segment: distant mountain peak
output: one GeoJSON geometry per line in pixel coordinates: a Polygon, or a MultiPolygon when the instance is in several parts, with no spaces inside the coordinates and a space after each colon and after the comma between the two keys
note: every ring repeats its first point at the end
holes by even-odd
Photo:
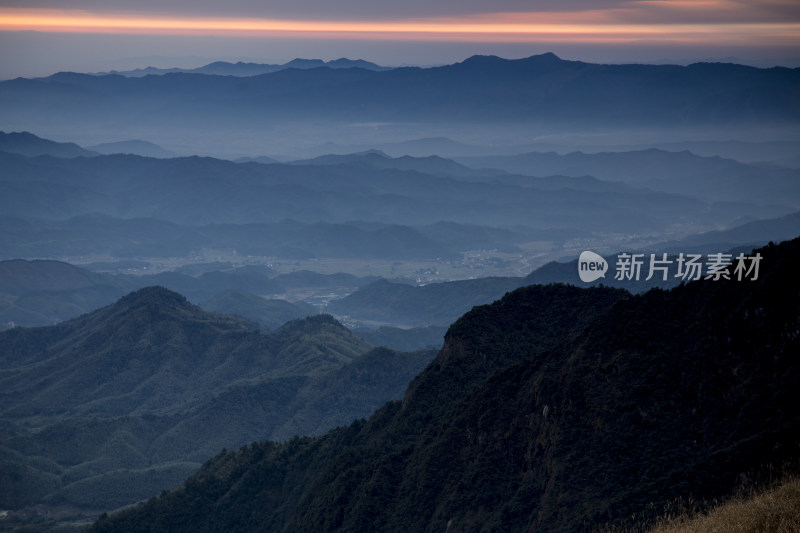
{"type": "Polygon", "coordinates": [[[530,56],[519,60],[507,59],[494,55],[474,55],[463,61],[462,64],[486,64],[509,63],[516,61],[532,62],[539,63],[555,63],[564,61],[555,54],[551,52],[546,52],[546,53],[530,56]]]}
{"type": "Polygon", "coordinates": [[[183,306],[190,305],[184,296],[176,292],[170,290],[162,286],[149,286],[130,293],[120,299],[114,306],[133,307],[156,303],[160,305],[183,306]]]}
{"type": "Polygon", "coordinates": [[[535,58],[545,60],[556,60],[561,61],[562,59],[558,56],[555,54],[551,52],[547,52],[542,54],[531,56],[527,59],[531,59],[535,58]]]}
{"type": "Polygon", "coordinates": [[[383,151],[379,149],[371,149],[364,151],[355,153],[352,155],[362,156],[366,156],[375,157],[375,156],[386,159],[393,159],[388,154],[383,151]]]}
{"type": "Polygon", "coordinates": [[[469,64],[492,63],[509,61],[496,55],[483,55],[478,54],[471,56],[462,62],[462,64],[469,64]]]}
{"type": "Polygon", "coordinates": [[[275,332],[285,334],[289,333],[302,332],[317,331],[322,328],[327,327],[332,327],[349,332],[345,327],[330,314],[319,314],[309,316],[305,318],[295,319],[288,322],[275,332]]]}
{"type": "Polygon", "coordinates": [[[130,140],[102,143],[87,147],[87,149],[96,152],[107,155],[116,154],[131,154],[157,158],[171,158],[179,155],[158,145],[148,141],[137,139],[130,140]]]}
{"type": "Polygon", "coordinates": [[[355,60],[344,58],[328,61],[317,59],[296,58],[284,64],[267,64],[239,61],[235,62],[221,61],[215,61],[200,67],[192,68],[165,68],[147,67],[143,69],[137,69],[126,71],[99,72],[95,75],[111,75],[115,74],[127,77],[141,77],[149,75],[161,75],[181,73],[189,73],[224,76],[247,77],[271,73],[290,68],[305,70],[323,67],[334,69],[357,68],[375,71],[390,70],[392,67],[384,67],[371,62],[359,59],[355,60]]]}
{"type": "Polygon", "coordinates": [[[28,157],[33,157],[43,155],[49,155],[55,157],[69,158],[78,157],[91,157],[98,154],[92,151],[86,150],[76,144],[72,143],[57,142],[39,137],[32,133],[26,131],[6,133],[0,130],[0,151],[18,154],[28,157]]]}
{"type": "Polygon", "coordinates": [[[296,58],[283,65],[289,67],[298,67],[307,68],[310,66],[324,66],[325,62],[320,59],[314,59],[296,58]]]}

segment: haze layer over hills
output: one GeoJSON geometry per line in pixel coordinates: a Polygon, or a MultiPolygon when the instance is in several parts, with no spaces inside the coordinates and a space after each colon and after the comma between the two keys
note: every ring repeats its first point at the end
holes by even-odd
{"type": "Polygon", "coordinates": [[[544,54],[516,60],[480,55],[440,68],[385,68],[367,62],[296,60],[284,65],[216,63],[196,69],[146,69],[110,74],[59,73],[43,78],[0,81],[0,509],[0,530],[73,531],[122,506],[147,502],[95,522],[93,531],[428,531],[569,531],[649,519],[678,497],[693,497],[701,507],[798,463],[797,328],[800,299],[796,273],[800,224],[800,70],[703,63],[686,66],[597,65],[544,54]],[[581,252],[591,252],[598,278],[582,280],[581,252]],[[640,258],[642,270],[626,277],[620,259],[640,258]],[[684,271],[689,258],[705,270],[695,278],[684,271]]]}
{"type": "Polygon", "coordinates": [[[628,142],[640,142],[652,132],[661,132],[662,141],[735,140],[767,140],[765,132],[792,132],[800,117],[797,101],[798,69],[761,69],[732,64],[700,63],[687,66],[653,65],[603,65],[563,60],[549,53],[523,59],[508,60],[492,56],[475,56],[455,64],[429,68],[408,67],[377,71],[352,62],[353,68],[285,68],[276,72],[244,77],[179,72],[139,77],[61,73],[45,78],[11,80],[0,83],[0,105],[4,110],[4,129],[32,131],[93,144],[111,140],[142,139],[189,148],[188,153],[208,153],[211,146],[233,153],[269,154],[296,153],[311,143],[386,142],[458,133],[487,146],[492,139],[505,139],[520,144],[539,136],[629,133],[628,142]]]}

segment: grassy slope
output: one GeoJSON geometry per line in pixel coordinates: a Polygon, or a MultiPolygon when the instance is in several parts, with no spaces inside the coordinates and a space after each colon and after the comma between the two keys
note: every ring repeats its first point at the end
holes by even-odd
{"type": "Polygon", "coordinates": [[[650,533],[734,533],[757,532],[788,533],[800,531],[800,478],[793,478],[776,487],[745,499],[735,499],[711,509],[708,513],[692,518],[680,516],[652,529],[650,533]]]}

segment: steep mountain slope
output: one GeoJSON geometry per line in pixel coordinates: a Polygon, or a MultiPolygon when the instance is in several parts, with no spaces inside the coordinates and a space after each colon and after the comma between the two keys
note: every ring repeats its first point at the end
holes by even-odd
{"type": "MultiPolygon", "coordinates": [[[[394,421],[396,417],[406,419],[397,403],[384,407],[365,427],[375,426],[376,433],[357,436],[365,426],[364,422],[336,431],[320,440],[293,440],[282,448],[270,444],[254,446],[250,449],[255,455],[245,460],[257,462],[262,453],[265,461],[275,460],[275,471],[265,476],[257,471],[248,474],[243,470],[244,464],[234,466],[230,464],[231,455],[224,459],[236,472],[234,479],[221,472],[207,474],[213,477],[221,476],[218,495],[230,492],[229,499],[248,508],[223,512],[228,517],[250,515],[266,530],[291,519],[300,497],[314,484],[335,479],[335,458],[340,456],[345,463],[364,470],[373,468],[376,475],[383,476],[401,465],[409,455],[416,439],[428,439],[426,427],[433,419],[449,416],[453,399],[480,383],[497,370],[520,357],[520,352],[516,349],[490,358],[479,358],[473,365],[456,367],[444,377],[436,369],[441,363],[435,363],[411,383],[409,391],[424,388],[429,396],[425,408],[415,407],[408,420],[394,421]],[[251,504],[262,507],[269,517],[252,508],[251,504]],[[277,512],[266,506],[268,502],[273,502],[277,512]],[[379,464],[370,464],[369,458],[379,460],[379,464]],[[252,497],[249,504],[243,500],[252,497]],[[239,474],[246,476],[239,481],[239,474]]],[[[583,290],[567,287],[534,287],[527,289],[530,300],[526,306],[531,319],[526,326],[527,335],[536,340],[529,346],[518,346],[526,354],[539,353],[556,344],[564,337],[578,332],[590,319],[616,302],[629,296],[623,291],[608,289],[583,290]]],[[[203,516],[200,520],[207,523],[208,530],[230,529],[231,524],[219,523],[211,517],[203,516]]],[[[361,500],[368,506],[379,504],[367,496],[361,500]]],[[[465,325],[465,329],[476,335],[482,334],[471,325],[465,325]]],[[[187,514],[195,513],[198,509],[186,509],[187,514]]],[[[150,527],[144,519],[141,528],[150,527]]],[[[501,317],[496,314],[493,318],[501,323],[501,317]]],[[[163,528],[163,524],[155,524],[155,529],[163,528]]],[[[192,523],[189,528],[197,527],[198,523],[192,523]]],[[[367,495],[373,494],[373,489],[368,489],[367,495]]],[[[157,510],[152,516],[161,515],[157,510]]]]}
{"type": "Polygon", "coordinates": [[[265,443],[218,455],[179,489],[96,523],[91,531],[446,531],[576,531],[654,511],[677,496],[691,496],[700,502],[730,493],[748,476],[757,476],[762,467],[800,458],[796,434],[800,431],[799,362],[800,279],[795,274],[800,255],[800,239],[760,249],[762,265],[757,280],[699,281],[667,291],[654,290],[639,296],[626,296],[613,289],[581,289],[559,286],[521,288],[491,305],[476,308],[451,326],[439,356],[410,384],[402,403],[389,403],[369,419],[313,439],[300,439],[281,445],[265,443]]]}
{"type": "Polygon", "coordinates": [[[800,480],[792,478],[769,487],[767,490],[761,489],[744,497],[739,497],[716,506],[703,515],[694,516],[680,515],[665,519],[663,523],[649,530],[648,533],[701,533],[713,531],[769,531],[777,533],[791,533],[800,529],[800,480]]]}
{"type": "Polygon", "coordinates": [[[234,448],[253,441],[316,434],[367,415],[387,401],[399,398],[410,379],[436,355],[432,351],[402,353],[387,349],[375,349],[325,314],[290,322],[268,334],[241,318],[207,312],[187,302],[182,296],[159,287],[149,287],[127,295],[114,304],[53,327],[17,328],[0,333],[0,424],[4,429],[0,442],[0,508],[20,509],[34,505],[67,506],[79,514],[98,509],[110,510],[153,495],[178,483],[222,448],[234,448]]]}

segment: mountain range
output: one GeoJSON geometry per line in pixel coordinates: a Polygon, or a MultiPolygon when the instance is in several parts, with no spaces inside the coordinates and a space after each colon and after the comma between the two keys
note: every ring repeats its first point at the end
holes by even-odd
{"type": "MultiPolygon", "coordinates": [[[[741,200],[748,196],[759,199],[763,187],[781,189],[789,183],[786,178],[797,173],[794,169],[743,164],[733,160],[719,157],[702,157],[685,150],[676,152],[654,149],[621,152],[588,153],[576,152],[561,155],[556,153],[530,153],[507,156],[481,157],[462,157],[457,160],[470,166],[498,168],[514,174],[555,175],[578,177],[590,175],[601,180],[621,181],[633,186],[646,187],[665,192],[684,194],[691,190],[695,195],[723,200],[741,200]],[[757,174],[760,179],[753,179],[757,174]]],[[[796,194],[789,189],[784,189],[784,194],[796,194]]]]}
{"type": "Polygon", "coordinates": [[[303,302],[291,303],[282,299],[274,298],[267,299],[257,296],[281,294],[300,289],[313,296],[318,292],[344,291],[349,293],[378,279],[370,276],[359,277],[347,274],[326,275],[307,271],[278,274],[264,266],[249,266],[215,265],[198,273],[175,271],[150,274],[111,274],[78,267],[65,262],[48,260],[0,260],[0,323],[5,327],[51,325],[89,312],[112,303],[129,292],[153,285],[165,286],[184,295],[207,310],[240,315],[268,330],[275,329],[290,320],[316,314],[319,309],[303,302]]]}
{"type": "Polygon", "coordinates": [[[235,63],[223,61],[216,61],[197,68],[163,68],[149,67],[125,71],[113,71],[106,73],[100,73],[96,75],[114,74],[129,77],[138,77],[176,73],[203,74],[225,76],[247,77],[270,73],[286,69],[300,69],[325,68],[337,69],[344,68],[359,68],[378,71],[391,69],[365,60],[352,60],[345,58],[327,61],[316,59],[306,59],[298,58],[283,64],[265,64],[239,61],[235,63]]]}
{"type": "MultiPolygon", "coordinates": [[[[763,69],[727,63],[699,63],[687,66],[667,65],[609,65],[563,60],[550,53],[519,59],[505,59],[493,56],[474,56],[457,63],[430,68],[404,67],[381,71],[360,63],[346,63],[345,68],[285,68],[265,74],[242,76],[179,72],[134,77],[117,74],[98,75],[63,72],[43,78],[0,81],[0,107],[3,111],[3,129],[34,131],[57,138],[69,137],[91,145],[111,139],[143,139],[164,145],[179,153],[258,155],[296,153],[305,147],[335,141],[340,144],[374,144],[417,138],[463,135],[462,143],[485,144],[480,139],[583,135],[593,132],[626,132],[627,145],[641,140],[643,131],[673,132],[668,138],[721,137],[743,141],[790,139],[800,117],[796,96],[800,82],[800,69],[777,68],[763,69]]],[[[243,65],[230,65],[222,71],[249,70],[243,65]]]]}
{"type": "Polygon", "coordinates": [[[100,531],[640,531],[685,498],[697,511],[798,466],[800,315],[800,168],[795,151],[800,112],[800,69],[763,69],[723,63],[675,65],[600,65],[542,55],[512,60],[482,55],[444,66],[387,68],[359,60],[295,60],[283,65],[217,62],[195,69],[154,69],[98,74],[65,73],[0,82],[0,128],[0,162],[0,531],[100,531]],[[682,281],[683,254],[696,253],[712,267],[712,253],[751,256],[747,275],[718,257],[723,276],[682,281]],[[614,279],[615,261],[627,251],[672,267],[648,280],[614,279]],[[598,273],[605,261],[605,276],[585,283],[579,273],[598,273]]]}
{"type": "MultiPolygon", "coordinates": [[[[329,294],[324,310],[333,313],[373,344],[408,350],[439,344],[447,325],[474,306],[489,303],[511,290],[530,284],[566,283],[581,286],[605,284],[638,293],[657,287],[669,288],[679,284],[674,263],[677,254],[747,253],[752,247],[790,238],[798,233],[800,211],[780,218],[749,222],[726,231],[713,231],[653,245],[652,250],[669,254],[672,264],[668,281],[658,277],[648,280],[616,280],[613,274],[616,255],[605,254],[613,272],[588,285],[578,277],[578,259],[551,261],[535,269],[526,276],[494,277],[416,285],[405,281],[347,274],[321,274],[307,271],[279,274],[264,266],[237,267],[231,264],[191,264],[172,272],[145,274],[151,263],[138,261],[88,265],[82,268],[60,261],[34,261],[16,260],[0,261],[0,327],[48,325],[75,317],[111,303],[127,292],[153,284],[163,285],[184,295],[207,310],[240,315],[271,331],[290,320],[319,312],[319,302],[312,300],[319,294],[329,294]],[[308,301],[288,302],[275,296],[300,290],[308,301]],[[110,268],[116,271],[128,264],[139,274],[111,274],[94,271],[110,268]],[[376,324],[384,325],[375,332],[376,324]]],[[[505,232],[441,223],[428,228],[430,235],[440,241],[459,246],[475,243],[483,231],[486,244],[496,245],[506,237],[505,232]],[[462,239],[465,232],[470,232],[469,239],[462,239]]],[[[649,250],[637,250],[647,256],[649,250]]]]}
{"type": "Polygon", "coordinates": [[[146,157],[165,158],[177,157],[179,155],[174,152],[167,150],[162,147],[150,142],[141,140],[130,140],[126,141],[122,141],[103,143],[87,147],[88,150],[102,154],[108,155],[113,154],[132,154],[146,157]]]}
{"type": "MultiPolygon", "coordinates": [[[[156,159],[125,155],[67,159],[0,154],[3,166],[2,207],[6,216],[63,219],[83,215],[100,214],[122,218],[157,218],[168,222],[195,225],[214,223],[262,223],[292,219],[302,222],[340,223],[357,220],[387,224],[432,224],[443,220],[493,226],[511,225],[562,226],[576,224],[574,217],[594,217],[595,225],[608,231],[618,229],[613,221],[635,217],[641,226],[655,226],[655,217],[672,215],[678,210],[696,213],[696,221],[733,213],[736,206],[708,203],[692,197],[626,188],[589,179],[587,185],[576,180],[561,188],[553,187],[547,179],[522,179],[518,182],[498,183],[491,175],[482,181],[442,175],[439,161],[433,161],[435,168],[426,171],[347,164],[265,165],[253,163],[240,164],[209,158],[156,159]],[[562,204],[582,204],[581,212],[564,210],[562,204]],[[595,207],[586,204],[588,196],[603,202],[595,207]]],[[[752,201],[791,202],[791,189],[796,181],[785,175],[776,178],[776,186],[765,187],[752,201]]]]}
{"type": "Polygon", "coordinates": [[[125,506],[176,484],[220,450],[264,439],[286,440],[296,435],[316,434],[367,415],[388,400],[400,398],[406,383],[434,357],[432,350],[402,353],[368,344],[325,314],[294,320],[267,334],[242,318],[203,311],[178,294],[159,287],[148,287],[127,295],[111,305],[55,326],[40,328],[16,328],[0,333],[0,381],[3,390],[0,420],[4,429],[0,444],[0,508],[19,510],[33,505],[66,506],[79,512],[125,506]]]}
{"type": "Polygon", "coordinates": [[[119,154],[58,157],[48,154],[81,148],[50,142],[29,134],[6,134],[0,142],[0,205],[4,232],[0,232],[0,258],[60,258],[106,254],[121,260],[142,257],[184,257],[201,249],[220,249],[251,256],[303,259],[328,258],[459,261],[465,251],[490,250],[518,255],[532,243],[551,241],[555,253],[567,240],[586,239],[605,248],[633,238],[641,245],[679,239],[689,234],[732,227],[738,222],[780,216],[800,209],[797,170],[659,150],[596,154],[524,154],[490,161],[522,174],[484,167],[481,159],[474,168],[441,157],[391,157],[375,151],[282,163],[238,163],[213,158],[183,157],[164,159],[119,154]]]}
{"type": "Polygon", "coordinates": [[[29,132],[12,132],[8,133],[0,131],[0,152],[4,152],[31,157],[46,155],[62,158],[85,157],[92,157],[100,154],[83,148],[74,143],[63,143],[41,138],[29,132]]]}
{"type": "Polygon", "coordinates": [[[800,70],[784,68],[761,69],[731,64],[699,63],[687,66],[651,65],[605,65],[563,60],[550,53],[512,60],[491,56],[474,56],[456,64],[428,68],[406,67],[382,71],[365,69],[360,63],[351,68],[286,68],[270,73],[241,77],[176,72],[157,76],[129,77],[112,74],[98,76],[62,72],[46,78],[10,80],[0,83],[0,107],[12,112],[6,121],[39,120],[46,111],[51,121],[71,120],[77,126],[106,116],[106,120],[133,120],[141,112],[163,124],[196,115],[192,123],[206,124],[208,119],[245,122],[267,118],[310,118],[354,121],[446,120],[466,123],[484,121],[533,121],[570,125],[599,123],[620,125],[655,124],[678,126],[721,123],[796,124],[800,117],[800,110],[792,97],[800,83],[800,70]],[[190,89],[193,98],[184,98],[190,89]]]}
{"type": "MultiPolygon", "coordinates": [[[[231,264],[191,264],[172,272],[146,273],[151,263],[118,261],[77,267],[62,261],[36,261],[14,260],[0,261],[0,327],[48,325],[75,317],[111,303],[128,292],[150,285],[161,285],[184,295],[207,310],[241,315],[267,329],[275,329],[287,321],[316,313],[320,308],[314,297],[319,294],[329,295],[325,311],[336,315],[351,327],[361,327],[359,334],[371,342],[401,349],[414,349],[440,343],[444,327],[474,306],[491,302],[511,290],[530,284],[565,283],[588,287],[578,276],[578,262],[576,258],[545,263],[526,276],[493,277],[415,285],[407,281],[380,279],[376,276],[357,276],[350,274],[321,274],[307,271],[279,274],[264,266],[235,266],[231,264]],[[277,296],[297,291],[318,306],[312,307],[302,301],[288,302],[277,296]],[[117,271],[129,263],[134,274],[112,274],[95,271],[107,268],[117,271]],[[381,322],[387,328],[380,335],[372,329],[381,322]],[[418,328],[435,327],[431,335],[418,328]],[[402,324],[407,330],[391,330],[402,324]]],[[[726,231],[713,231],[653,245],[650,250],[669,254],[672,261],[679,253],[747,253],[752,247],[790,238],[798,233],[800,211],[780,218],[749,222],[726,231]]],[[[496,246],[510,236],[504,231],[441,223],[425,229],[426,233],[437,241],[464,248],[481,240],[488,246],[496,246]]],[[[679,284],[673,264],[669,280],[615,280],[612,273],[592,283],[620,287],[637,294],[655,287],[668,288],[679,284]]],[[[617,257],[606,253],[606,259],[613,269],[617,257]]],[[[106,221],[106,227],[117,228],[110,221],[106,221]]],[[[65,239],[63,225],[60,238],[65,239]]],[[[96,245],[107,245],[101,239],[96,245]]],[[[646,249],[637,253],[651,253],[646,249]]]]}
{"type": "Polygon", "coordinates": [[[402,401],[389,402],[369,418],[318,436],[281,443],[263,442],[218,454],[181,486],[124,511],[99,518],[90,531],[393,531],[571,531],[609,527],[641,527],[656,519],[679,498],[690,498],[700,508],[748,487],[799,458],[800,413],[795,392],[800,382],[797,326],[800,315],[800,279],[795,275],[800,253],[800,239],[759,249],[764,268],[757,280],[696,281],[667,291],[654,289],[636,297],[617,289],[534,286],[518,289],[492,304],[475,308],[453,324],[437,357],[409,384],[402,401]]]}

